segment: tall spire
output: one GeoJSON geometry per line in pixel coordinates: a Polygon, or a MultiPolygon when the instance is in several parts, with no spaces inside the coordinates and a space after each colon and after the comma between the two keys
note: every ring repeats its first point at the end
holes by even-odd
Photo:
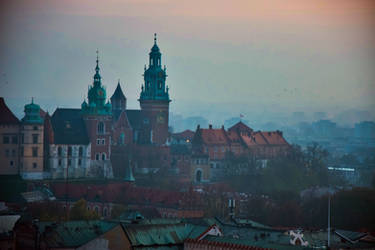
{"type": "Polygon", "coordinates": [[[157,38],[157,33],[154,33],[154,43],[156,46],[157,38]]]}
{"type": "Polygon", "coordinates": [[[96,72],[94,76],[94,84],[99,84],[100,86],[101,78],[100,74],[99,71],[100,73],[99,62],[99,52],[97,48],[96,52],[97,56],[96,54],[96,63],[95,72],[96,72]]]}

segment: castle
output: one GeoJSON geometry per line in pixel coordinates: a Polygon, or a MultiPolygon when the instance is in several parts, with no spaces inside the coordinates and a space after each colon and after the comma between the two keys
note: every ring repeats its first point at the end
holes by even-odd
{"type": "MultiPolygon", "coordinates": [[[[2,98],[1,105],[7,114],[2,114],[3,122],[12,126],[13,130],[7,132],[12,140],[13,137],[18,138],[11,142],[16,144],[14,151],[5,156],[18,155],[11,163],[23,179],[63,178],[70,177],[74,178],[95,177],[113,178],[113,169],[111,161],[111,151],[112,147],[124,145],[148,145],[159,146],[167,144],[168,132],[169,110],[170,99],[166,82],[166,68],[161,66],[161,54],[155,34],[154,43],[149,54],[149,64],[144,73],[144,83],[141,87],[141,93],[139,99],[141,110],[129,110],[126,106],[126,99],[119,82],[109,102],[107,98],[106,88],[102,83],[102,78],[100,74],[99,58],[97,54],[95,72],[92,84],[89,88],[87,102],[85,99],[80,108],[75,109],[57,108],[51,116],[43,111],[34,101],[24,107],[25,116],[20,122],[6,106],[2,98]]],[[[127,179],[134,180],[131,170],[127,170],[127,179]]],[[[4,136],[4,140],[8,140],[8,136],[4,136]]],[[[9,165],[8,161],[4,164],[9,165]]]]}
{"type": "Polygon", "coordinates": [[[108,100],[106,89],[102,82],[98,54],[92,85],[89,86],[87,100],[83,101],[80,108],[71,109],[57,108],[51,116],[45,112],[33,101],[25,106],[25,115],[20,122],[6,105],[4,99],[0,97],[0,132],[2,139],[0,146],[0,175],[17,174],[26,179],[37,180],[46,179],[83,178],[120,178],[126,181],[134,181],[133,172],[134,168],[140,173],[156,172],[160,169],[167,169],[181,177],[194,182],[208,182],[218,176],[229,157],[247,156],[261,161],[286,155],[290,147],[280,131],[261,132],[253,130],[241,122],[228,129],[215,129],[210,125],[208,129],[198,128],[194,131],[170,134],[168,129],[169,119],[169,89],[166,85],[166,68],[161,66],[161,54],[155,34],[154,43],[149,54],[148,67],[144,69],[144,78],[139,99],[140,110],[127,109],[127,99],[122,90],[119,82],[112,96],[108,100]],[[180,146],[186,147],[182,151],[180,146]]]}

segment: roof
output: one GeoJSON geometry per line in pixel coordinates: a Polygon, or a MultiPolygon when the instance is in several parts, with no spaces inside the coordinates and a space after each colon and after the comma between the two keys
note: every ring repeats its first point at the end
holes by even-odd
{"type": "Polygon", "coordinates": [[[228,131],[236,131],[242,133],[250,133],[248,134],[252,133],[253,129],[252,129],[245,124],[241,121],[237,123],[228,129],[228,131]]]}
{"type": "Polygon", "coordinates": [[[283,145],[288,144],[284,138],[283,139],[282,132],[280,131],[273,131],[265,132],[263,131],[261,132],[263,136],[267,141],[269,144],[274,145],[283,145]]]}
{"type": "Polygon", "coordinates": [[[184,243],[190,245],[189,249],[195,249],[193,248],[202,249],[210,249],[210,245],[213,249],[241,249],[256,250],[267,249],[269,248],[264,248],[257,246],[253,246],[245,244],[240,244],[243,242],[233,242],[231,241],[227,242],[223,240],[223,237],[213,237],[209,239],[211,240],[207,240],[187,239],[184,243]],[[218,238],[218,240],[217,241],[214,239],[218,238]],[[193,245],[195,246],[190,246],[193,245]],[[207,247],[202,247],[205,246],[207,247]]]}
{"type": "Polygon", "coordinates": [[[15,224],[21,216],[19,215],[3,215],[1,216],[0,217],[0,234],[5,233],[12,232],[15,225],[15,224]]]}
{"type": "Polygon", "coordinates": [[[84,121],[81,114],[81,109],[69,109],[57,108],[51,118],[51,121],[54,133],[54,144],[66,144],[85,145],[89,144],[89,139],[84,121]]]}
{"type": "Polygon", "coordinates": [[[126,99],[125,95],[124,95],[120,85],[120,84],[119,82],[113,94],[110,99],[112,100],[113,99],[121,99],[125,100],[126,99]]]}
{"type": "Polygon", "coordinates": [[[142,110],[126,110],[126,113],[131,126],[132,126],[133,129],[139,128],[138,129],[142,127],[142,122],[143,122],[142,118],[143,118],[141,111],[142,110]]]}
{"type": "Polygon", "coordinates": [[[220,145],[228,144],[228,141],[225,130],[223,129],[214,129],[211,128],[207,129],[200,129],[201,133],[201,137],[203,141],[203,143],[207,144],[211,144],[220,145]]]}
{"type": "Polygon", "coordinates": [[[357,232],[350,231],[344,230],[335,230],[335,233],[342,238],[343,238],[348,241],[352,243],[354,243],[359,240],[367,236],[367,233],[357,232]]]}
{"type": "Polygon", "coordinates": [[[177,139],[180,139],[187,140],[187,139],[191,141],[194,136],[195,133],[192,131],[188,129],[184,131],[179,133],[173,133],[172,136],[173,137],[177,139]]]}
{"type": "Polygon", "coordinates": [[[254,139],[255,143],[259,145],[267,145],[268,143],[264,136],[263,137],[263,132],[259,131],[257,132],[256,132],[252,134],[254,139]]]}
{"type": "Polygon", "coordinates": [[[182,244],[192,230],[194,226],[187,224],[167,224],[151,225],[153,224],[145,225],[130,225],[122,224],[127,235],[133,247],[140,246],[148,246],[169,245],[173,245],[182,244]]]}
{"type": "Polygon", "coordinates": [[[43,236],[43,232],[45,237],[43,239],[47,246],[53,248],[72,247],[76,247],[81,246],[98,237],[120,224],[118,223],[105,221],[95,220],[93,221],[70,221],[62,223],[46,222],[39,222],[39,229],[43,236]]]}
{"type": "Polygon", "coordinates": [[[18,119],[12,112],[8,107],[5,102],[3,97],[0,97],[0,124],[12,124],[16,125],[20,123],[18,119]]]}

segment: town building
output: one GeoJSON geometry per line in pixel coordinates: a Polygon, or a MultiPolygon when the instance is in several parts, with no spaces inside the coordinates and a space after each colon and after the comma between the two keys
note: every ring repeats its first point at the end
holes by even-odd
{"type": "Polygon", "coordinates": [[[3,98],[0,97],[0,137],[0,175],[15,175],[19,174],[19,158],[20,154],[19,142],[20,122],[7,106],[3,98]]]}

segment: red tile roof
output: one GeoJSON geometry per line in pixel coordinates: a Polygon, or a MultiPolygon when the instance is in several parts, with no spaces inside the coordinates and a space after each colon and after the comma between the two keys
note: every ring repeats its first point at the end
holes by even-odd
{"type": "Polygon", "coordinates": [[[268,143],[268,142],[264,136],[263,135],[261,131],[258,131],[252,134],[254,138],[255,143],[259,145],[267,145],[268,143]]]}
{"type": "Polygon", "coordinates": [[[0,124],[19,124],[19,120],[18,119],[12,112],[8,107],[5,102],[3,97],[0,97],[0,124]]]}
{"type": "Polygon", "coordinates": [[[265,132],[263,131],[261,132],[263,136],[267,141],[269,144],[274,145],[286,145],[288,144],[286,140],[283,137],[281,132],[279,131],[265,132]]]}
{"type": "Polygon", "coordinates": [[[203,142],[203,143],[207,144],[222,145],[227,145],[229,142],[228,137],[227,139],[226,133],[224,129],[215,129],[209,128],[211,129],[200,129],[201,131],[201,135],[203,142]]]}
{"type": "Polygon", "coordinates": [[[253,132],[253,129],[252,129],[245,124],[241,121],[237,123],[228,129],[228,131],[236,131],[240,133],[247,133],[249,134],[253,132]]]}

